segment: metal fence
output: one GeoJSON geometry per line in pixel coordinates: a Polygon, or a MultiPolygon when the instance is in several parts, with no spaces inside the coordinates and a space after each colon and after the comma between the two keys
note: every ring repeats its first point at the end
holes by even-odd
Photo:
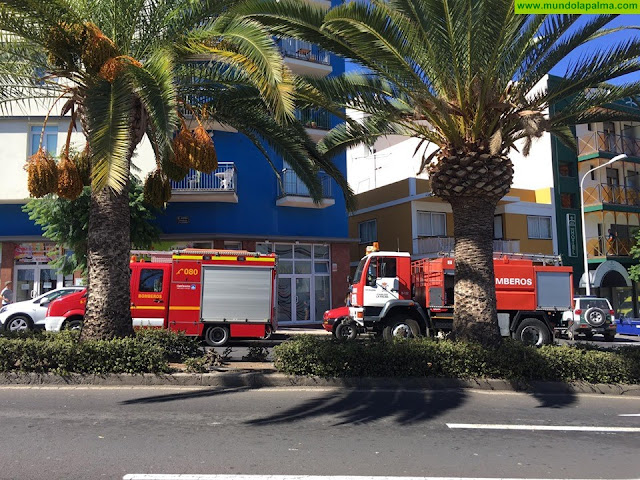
{"type": "Polygon", "coordinates": [[[237,182],[237,174],[234,162],[220,162],[216,170],[210,174],[206,174],[192,169],[183,180],[178,182],[172,181],[172,192],[213,192],[217,191],[226,192],[236,192],[237,182]]]}
{"type": "Polygon", "coordinates": [[[330,65],[330,53],[311,43],[293,39],[285,38],[276,40],[284,56],[326,65],[330,65]]]}
{"type": "MultiPolygon", "coordinates": [[[[311,197],[309,190],[294,171],[290,169],[283,169],[281,173],[282,185],[278,187],[280,197],[289,196],[311,197]]],[[[319,176],[322,187],[322,198],[332,198],[331,178],[327,174],[321,173],[319,176]]]]}
{"type": "Polygon", "coordinates": [[[621,205],[640,206],[640,191],[638,188],[629,186],[620,186],[604,184],[597,185],[588,187],[584,189],[584,204],[588,206],[597,204],[606,203],[621,205]]]}
{"type": "MultiPolygon", "coordinates": [[[[420,255],[436,254],[440,253],[453,254],[455,242],[454,237],[423,237],[417,239],[418,243],[418,251],[413,253],[420,255]]],[[[493,251],[503,253],[520,253],[520,240],[493,240],[493,251]]]]}
{"type": "Polygon", "coordinates": [[[601,152],[606,152],[614,154],[620,154],[624,153],[630,156],[640,156],[640,140],[633,137],[618,135],[606,132],[588,132],[590,133],[578,137],[578,156],[601,152]]]}

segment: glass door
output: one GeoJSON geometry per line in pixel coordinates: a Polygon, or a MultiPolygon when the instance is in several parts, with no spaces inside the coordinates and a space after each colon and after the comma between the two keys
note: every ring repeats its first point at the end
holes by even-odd
{"type": "Polygon", "coordinates": [[[58,275],[56,270],[44,266],[40,267],[36,267],[39,269],[39,282],[36,296],[46,293],[57,288],[58,286],[58,275]]]}
{"type": "Polygon", "coordinates": [[[36,287],[36,265],[17,265],[15,269],[15,279],[14,283],[15,289],[15,302],[25,301],[35,297],[36,287]]]}

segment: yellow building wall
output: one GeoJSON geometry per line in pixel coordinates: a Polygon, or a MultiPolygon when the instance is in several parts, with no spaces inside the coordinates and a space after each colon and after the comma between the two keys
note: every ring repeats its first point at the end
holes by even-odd
{"type": "MultiPolygon", "coordinates": [[[[349,237],[354,238],[359,238],[359,232],[358,225],[363,222],[374,219],[377,219],[377,239],[380,250],[410,252],[412,249],[411,226],[411,204],[408,202],[402,204],[362,214],[351,216],[349,219],[349,237]]],[[[364,255],[367,244],[352,243],[350,249],[350,254],[351,262],[359,261],[364,255]]]]}
{"type": "Polygon", "coordinates": [[[504,238],[510,240],[520,240],[520,253],[553,254],[553,239],[528,239],[527,215],[517,214],[510,214],[508,213],[503,215],[503,222],[504,238]]]}

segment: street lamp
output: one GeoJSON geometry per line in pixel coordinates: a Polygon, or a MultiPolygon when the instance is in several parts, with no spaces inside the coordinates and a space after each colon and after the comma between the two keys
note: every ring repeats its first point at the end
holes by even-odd
{"type": "Polygon", "coordinates": [[[612,164],[617,161],[628,158],[626,154],[621,154],[614,157],[604,164],[597,166],[587,171],[580,181],[581,214],[582,239],[583,243],[583,256],[584,268],[586,291],[586,295],[591,295],[591,287],[588,266],[587,241],[586,236],[585,213],[584,198],[583,191],[585,178],[591,173],[598,169],[612,164]]]}

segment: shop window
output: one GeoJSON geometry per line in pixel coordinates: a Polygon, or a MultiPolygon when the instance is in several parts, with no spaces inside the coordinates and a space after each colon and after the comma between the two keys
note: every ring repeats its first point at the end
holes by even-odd
{"type": "Polygon", "coordinates": [[[142,269],[140,274],[139,289],[140,292],[162,292],[163,286],[163,275],[164,271],[160,269],[142,269]]]}
{"type": "Polygon", "coordinates": [[[377,241],[377,221],[376,219],[363,222],[358,224],[360,243],[363,244],[367,244],[372,242],[377,241]]]}
{"type": "Polygon", "coordinates": [[[533,239],[552,239],[551,221],[551,217],[541,216],[527,216],[528,238],[533,239]]]}
{"type": "Polygon", "coordinates": [[[224,249],[227,250],[242,250],[242,242],[238,241],[224,241],[224,249]]]}

